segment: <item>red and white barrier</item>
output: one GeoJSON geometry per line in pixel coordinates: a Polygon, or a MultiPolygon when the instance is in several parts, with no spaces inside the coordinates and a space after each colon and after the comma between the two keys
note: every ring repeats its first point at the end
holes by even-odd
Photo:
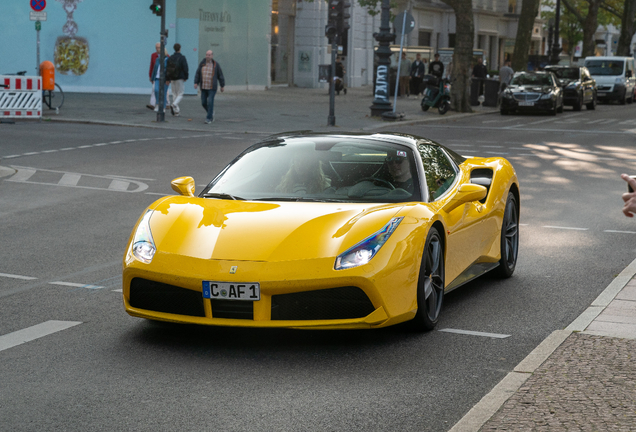
{"type": "Polygon", "coordinates": [[[37,76],[30,77],[22,76],[6,76],[0,75],[0,118],[42,118],[42,88],[41,77],[37,76]]]}

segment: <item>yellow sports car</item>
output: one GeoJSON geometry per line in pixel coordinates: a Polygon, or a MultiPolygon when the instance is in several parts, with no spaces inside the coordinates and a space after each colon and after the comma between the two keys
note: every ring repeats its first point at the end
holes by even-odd
{"type": "Polygon", "coordinates": [[[171,187],[180,194],[161,198],[143,212],[131,235],[123,262],[123,294],[125,309],[130,315],[154,320],[222,326],[333,329],[378,328],[409,321],[415,330],[431,330],[437,324],[445,293],[492,269],[502,277],[511,277],[517,262],[520,191],[514,167],[504,158],[464,157],[428,139],[402,134],[306,134],[276,135],[243,151],[195,197],[195,181],[190,177],[175,178],[171,187]]]}

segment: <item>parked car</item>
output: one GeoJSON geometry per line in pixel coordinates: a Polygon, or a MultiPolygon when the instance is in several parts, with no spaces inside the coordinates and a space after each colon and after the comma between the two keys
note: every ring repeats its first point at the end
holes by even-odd
{"type": "Polygon", "coordinates": [[[553,115],[563,111],[564,104],[563,91],[557,82],[556,76],[551,72],[542,71],[540,72],[519,72],[515,73],[509,84],[502,93],[501,98],[500,114],[505,115],[517,111],[543,111],[553,115]]]}
{"type": "Polygon", "coordinates": [[[123,284],[124,306],[129,315],[154,320],[205,325],[270,328],[345,329],[378,328],[409,321],[416,330],[432,330],[437,323],[445,294],[490,270],[504,279],[513,275],[518,257],[520,194],[519,183],[513,166],[502,157],[464,157],[428,139],[404,134],[307,134],[276,135],[246,149],[196,196],[193,177],[180,177],[171,183],[178,195],[162,197],[144,210],[131,235],[124,257],[123,284]]]}
{"type": "Polygon", "coordinates": [[[598,101],[617,101],[621,104],[630,103],[634,101],[636,82],[636,77],[634,76],[635,66],[635,61],[633,57],[602,57],[587,57],[585,60],[585,65],[596,82],[597,86],[597,95],[598,101]]]}
{"type": "Polygon", "coordinates": [[[575,111],[580,111],[584,104],[588,110],[594,110],[596,106],[597,96],[596,82],[591,76],[587,67],[573,66],[550,65],[545,67],[545,70],[552,72],[556,75],[559,84],[563,90],[564,105],[572,106],[575,111]]]}

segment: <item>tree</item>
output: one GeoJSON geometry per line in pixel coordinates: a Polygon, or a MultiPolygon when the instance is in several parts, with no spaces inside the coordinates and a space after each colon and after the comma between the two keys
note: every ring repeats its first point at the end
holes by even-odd
{"type": "Polygon", "coordinates": [[[599,9],[604,0],[583,0],[579,1],[575,0],[561,0],[563,5],[574,15],[581,25],[583,32],[583,44],[582,57],[591,56],[595,55],[595,44],[594,35],[598,27],[598,19],[599,9]]]}
{"type": "Polygon", "coordinates": [[[538,13],[539,7],[541,0],[524,0],[522,4],[522,8],[517,30],[514,52],[512,58],[512,68],[517,71],[522,70],[526,70],[528,62],[528,57],[530,48],[532,32],[534,25],[535,19],[538,13]]]}
{"type": "MultiPolygon", "coordinates": [[[[560,37],[567,42],[568,53],[571,60],[574,55],[574,49],[583,38],[583,33],[581,25],[578,19],[566,8],[560,12],[560,37]]],[[[549,30],[549,23],[555,19],[555,2],[551,0],[544,0],[541,15],[542,18],[546,23],[543,30],[549,30]]]]}
{"type": "Polygon", "coordinates": [[[636,0],[625,0],[623,13],[621,19],[621,30],[618,43],[617,51],[617,55],[622,56],[627,56],[631,54],[631,41],[636,30],[636,24],[635,20],[636,14],[636,0]]]}

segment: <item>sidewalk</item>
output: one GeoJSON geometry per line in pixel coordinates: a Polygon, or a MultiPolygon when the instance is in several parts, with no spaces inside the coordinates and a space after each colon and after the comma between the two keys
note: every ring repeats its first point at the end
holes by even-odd
{"type": "MultiPolygon", "coordinates": [[[[373,100],[372,87],[349,88],[347,94],[336,95],[334,112],[336,126],[327,126],[329,111],[329,95],[327,89],[308,89],[292,87],[277,87],[264,91],[218,92],[215,99],[215,121],[209,125],[204,124],[205,114],[199,98],[195,95],[185,96],[180,104],[181,117],[172,116],[168,107],[165,114],[165,123],[156,123],[157,114],[146,107],[149,102],[149,95],[94,94],[78,93],[66,93],[64,103],[58,114],[44,106],[43,119],[50,121],[71,121],[196,131],[255,133],[265,133],[270,134],[296,130],[329,131],[333,132],[352,131],[370,131],[383,128],[390,128],[401,124],[424,121],[435,121],[461,117],[475,114],[462,114],[450,111],[442,117],[435,108],[425,112],[420,108],[421,97],[398,98],[396,112],[405,114],[403,121],[391,122],[385,121],[378,117],[370,117],[373,100]]],[[[498,113],[497,108],[473,107],[474,113],[498,113]]]]}
{"type": "Polygon", "coordinates": [[[555,331],[548,337],[452,428],[450,432],[488,431],[636,431],[636,259],[601,293],[588,309],[564,330],[555,331]]]}

